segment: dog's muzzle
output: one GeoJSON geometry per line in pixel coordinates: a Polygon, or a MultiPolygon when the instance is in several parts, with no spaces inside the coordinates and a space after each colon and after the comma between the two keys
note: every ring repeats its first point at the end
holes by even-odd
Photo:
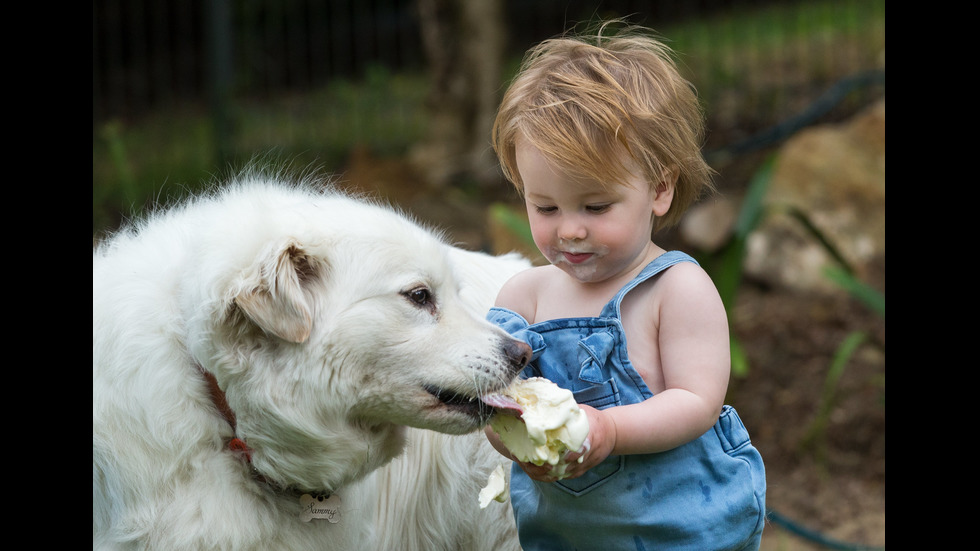
{"type": "Polygon", "coordinates": [[[530,361],[532,357],[532,349],[528,344],[520,340],[509,338],[503,343],[503,350],[508,362],[509,367],[514,374],[519,373],[530,361]]]}

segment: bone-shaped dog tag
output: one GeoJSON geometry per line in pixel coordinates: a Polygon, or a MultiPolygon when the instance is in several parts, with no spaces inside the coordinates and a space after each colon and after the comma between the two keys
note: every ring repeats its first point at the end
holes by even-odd
{"type": "Polygon", "coordinates": [[[328,497],[320,496],[314,497],[309,494],[303,494],[300,498],[301,511],[300,515],[300,519],[305,522],[309,522],[313,519],[325,519],[331,523],[335,523],[339,522],[341,515],[340,507],[341,505],[341,500],[339,496],[335,494],[328,497]]]}

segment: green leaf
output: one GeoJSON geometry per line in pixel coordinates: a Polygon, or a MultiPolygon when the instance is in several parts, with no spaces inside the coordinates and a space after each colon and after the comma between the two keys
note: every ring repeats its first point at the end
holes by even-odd
{"type": "Polygon", "coordinates": [[[731,369],[733,374],[737,377],[745,377],[749,371],[749,364],[748,359],[744,351],[744,349],[736,338],[733,335],[730,339],[731,357],[731,369]]]}
{"type": "Polygon", "coordinates": [[[835,245],[826,236],[810,219],[802,210],[797,207],[790,205],[782,207],[790,216],[798,221],[823,247],[831,256],[837,262],[849,273],[854,274],[854,269],[835,245]]]}
{"type": "Polygon", "coordinates": [[[489,206],[490,217],[499,223],[510,232],[526,242],[529,246],[534,247],[535,245],[529,225],[526,220],[516,214],[503,203],[494,203],[489,206]]]}
{"type": "Polygon", "coordinates": [[[859,280],[850,272],[842,268],[833,266],[826,266],[823,271],[824,275],[846,291],[852,296],[883,317],[885,316],[885,299],[884,295],[869,285],[859,280]]]}
{"type": "Polygon", "coordinates": [[[775,163],[776,155],[771,155],[765,160],[760,168],[756,171],[751,179],[734,228],[734,232],[737,239],[745,239],[758,225],[764,212],[764,200],[768,191],[773,169],[775,163]]]}

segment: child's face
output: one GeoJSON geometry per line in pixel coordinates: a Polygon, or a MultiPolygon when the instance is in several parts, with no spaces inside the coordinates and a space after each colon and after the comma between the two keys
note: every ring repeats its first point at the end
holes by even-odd
{"type": "Polygon", "coordinates": [[[614,185],[606,189],[593,180],[572,177],[555,170],[538,149],[519,139],[516,150],[516,161],[524,186],[524,194],[533,238],[537,247],[550,262],[581,282],[600,282],[635,268],[642,261],[652,244],[651,238],[654,216],[662,216],[669,207],[672,187],[658,194],[649,183],[637,176],[630,179],[631,186],[614,185]]]}

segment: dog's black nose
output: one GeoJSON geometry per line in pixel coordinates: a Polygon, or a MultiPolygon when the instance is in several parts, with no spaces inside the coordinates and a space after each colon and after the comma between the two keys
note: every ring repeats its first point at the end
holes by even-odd
{"type": "Polygon", "coordinates": [[[509,362],[512,369],[516,373],[522,370],[528,363],[531,359],[532,355],[532,350],[530,346],[521,340],[513,339],[508,339],[503,346],[504,352],[509,362]]]}

